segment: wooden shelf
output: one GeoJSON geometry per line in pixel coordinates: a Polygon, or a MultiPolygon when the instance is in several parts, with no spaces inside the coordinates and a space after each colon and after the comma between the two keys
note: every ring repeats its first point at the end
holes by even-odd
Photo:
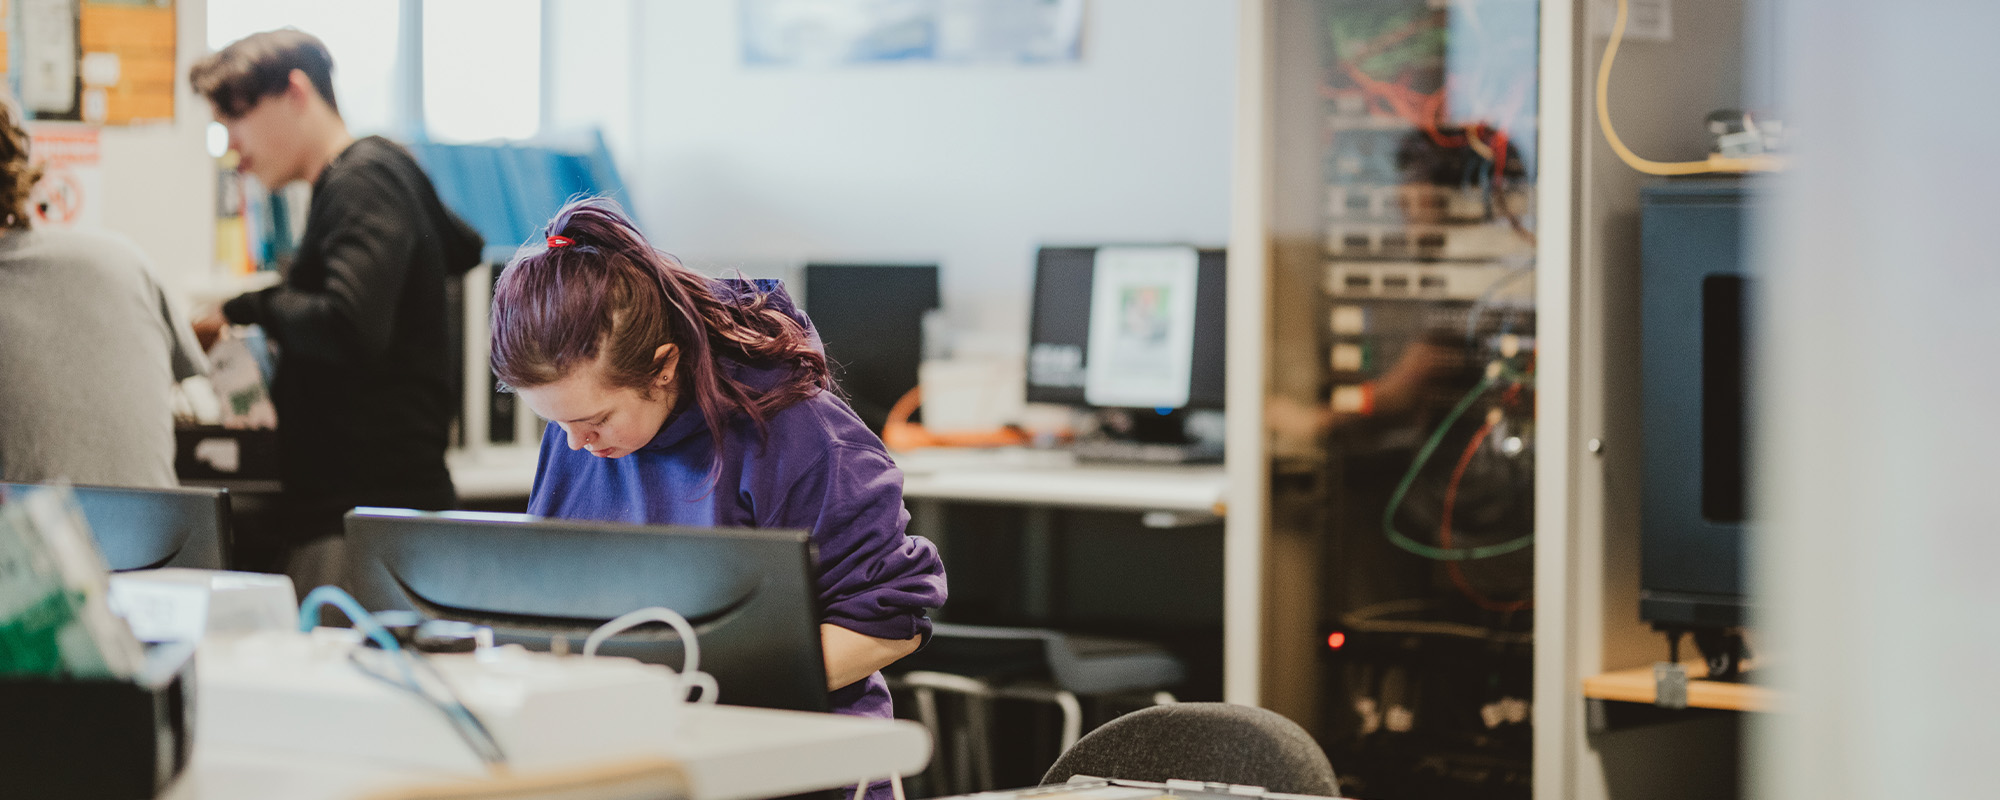
{"type": "MultiPolygon", "coordinates": [[[[1684,664],[1690,677],[1688,689],[1688,707],[1738,711],[1769,711],[1777,704],[1775,694],[1767,687],[1744,683],[1700,680],[1706,672],[1704,663],[1684,664]]],[[[1638,703],[1652,705],[1656,699],[1654,674],[1651,665],[1601,674],[1583,679],[1583,694],[1588,699],[1638,703]]]]}

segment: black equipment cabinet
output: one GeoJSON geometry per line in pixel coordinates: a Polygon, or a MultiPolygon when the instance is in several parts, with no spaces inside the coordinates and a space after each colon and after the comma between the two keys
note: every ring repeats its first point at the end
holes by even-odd
{"type": "Polygon", "coordinates": [[[1745,624],[1747,611],[1745,550],[1749,534],[1746,457],[1750,431],[1746,400],[1750,387],[1751,280],[1745,258],[1747,223],[1761,188],[1754,182],[1704,180],[1668,182],[1642,190],[1641,230],[1642,385],[1641,618],[1664,628],[1731,628],[1745,624]]]}

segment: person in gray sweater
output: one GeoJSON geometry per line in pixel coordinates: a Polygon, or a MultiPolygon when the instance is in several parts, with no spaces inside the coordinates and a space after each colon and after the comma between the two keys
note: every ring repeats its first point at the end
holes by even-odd
{"type": "Polygon", "coordinates": [[[74,230],[37,230],[30,227],[29,194],[40,173],[28,156],[28,139],[13,103],[0,101],[0,482],[39,482],[62,479],[73,483],[137,487],[175,487],[172,391],[178,381],[205,372],[206,364],[189,328],[156,279],[146,256],[131,242],[113,234],[74,230]]]}

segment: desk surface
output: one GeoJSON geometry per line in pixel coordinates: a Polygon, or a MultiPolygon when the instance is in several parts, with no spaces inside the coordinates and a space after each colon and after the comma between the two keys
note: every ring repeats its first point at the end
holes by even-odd
{"type": "MultiPolygon", "coordinates": [[[[1689,707],[1740,711],[1768,711],[1775,705],[1773,692],[1766,687],[1745,683],[1710,681],[1698,679],[1707,673],[1704,663],[1684,664],[1690,677],[1687,694],[1689,707]]],[[[1584,696],[1591,699],[1653,704],[1656,700],[1653,667],[1648,666],[1606,673],[1586,678],[1583,682],[1584,696]]]]}
{"type": "MultiPolygon", "coordinates": [[[[749,800],[847,786],[864,779],[881,779],[892,773],[915,774],[927,763],[932,748],[926,730],[913,722],[722,706],[690,709],[678,739],[661,754],[678,761],[687,774],[692,800],[749,800]]],[[[349,759],[322,758],[301,752],[233,747],[206,748],[198,743],[192,765],[160,800],[262,800],[267,797],[294,800],[343,800],[383,789],[453,778],[452,774],[349,759]]]]}
{"type": "MultiPolygon", "coordinates": [[[[1079,464],[1066,452],[1011,448],[981,450],[936,448],[894,454],[897,464],[905,472],[905,499],[1022,504],[1135,511],[1165,511],[1223,515],[1228,477],[1220,465],[1079,464]]],[[[527,496],[532,483],[537,457],[536,448],[511,446],[450,452],[448,458],[459,496],[470,501],[527,496]]]]}
{"type": "Polygon", "coordinates": [[[1118,510],[1192,512],[1222,516],[1228,480],[1222,465],[1163,465],[1078,463],[1066,452],[1017,449],[986,450],[924,450],[895,454],[898,465],[905,471],[905,499],[1008,503],[1118,510]]]}

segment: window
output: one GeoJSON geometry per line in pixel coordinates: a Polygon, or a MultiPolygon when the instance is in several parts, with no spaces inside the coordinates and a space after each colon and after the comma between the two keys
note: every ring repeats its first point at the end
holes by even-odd
{"type": "Polygon", "coordinates": [[[207,44],[213,51],[247,35],[290,26],[312,34],[324,41],[334,60],[334,91],[341,114],[355,135],[384,134],[396,131],[397,44],[400,26],[400,0],[345,0],[336,4],[316,0],[209,0],[207,7],[207,44]]]}
{"type": "Polygon", "coordinates": [[[425,125],[432,140],[460,142],[534,137],[539,128],[541,81],[541,0],[426,0],[423,9],[423,80],[425,125]]]}
{"type": "Polygon", "coordinates": [[[405,135],[416,131],[415,120],[406,119],[400,98],[420,85],[423,93],[423,135],[439,141],[477,141],[535,136],[540,126],[542,55],[541,0],[284,0],[208,0],[207,45],[214,50],[253,33],[290,26],[317,36],[326,44],[334,59],[334,90],[342,116],[354,135],[405,135]],[[408,64],[398,57],[407,3],[416,3],[422,14],[422,64],[408,64]]]}

